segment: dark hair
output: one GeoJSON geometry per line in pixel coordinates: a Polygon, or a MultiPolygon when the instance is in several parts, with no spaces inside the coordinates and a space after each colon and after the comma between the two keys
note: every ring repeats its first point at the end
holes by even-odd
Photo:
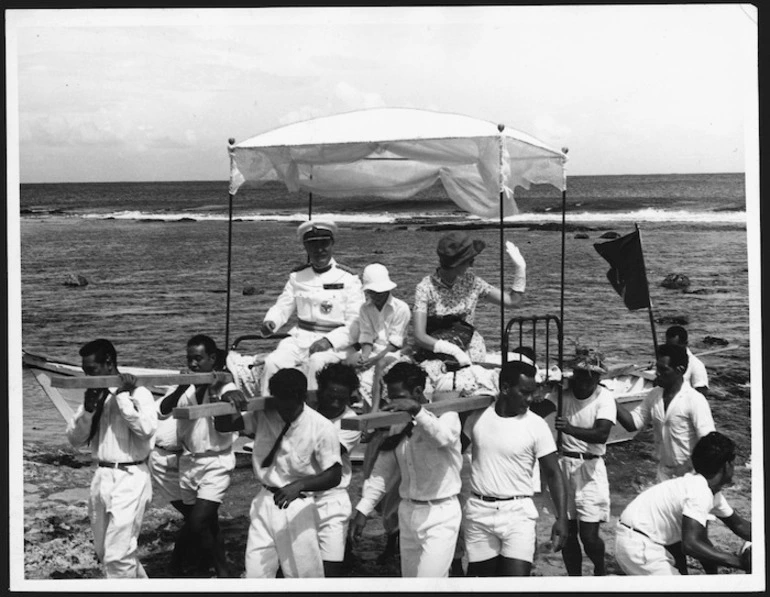
{"type": "Polygon", "coordinates": [[[417,364],[406,362],[396,362],[383,377],[383,381],[388,385],[392,384],[401,383],[411,392],[418,387],[425,389],[427,377],[426,373],[417,364]]]}
{"type": "Polygon", "coordinates": [[[208,355],[217,355],[218,349],[215,341],[210,337],[206,335],[202,334],[197,334],[190,338],[187,343],[188,347],[203,345],[205,350],[208,355]]]}
{"type": "Polygon", "coordinates": [[[521,375],[528,377],[535,377],[537,373],[535,367],[522,361],[510,361],[502,365],[499,376],[499,385],[517,386],[521,375]]]}
{"type": "Polygon", "coordinates": [[[97,363],[104,364],[109,356],[114,366],[117,365],[117,354],[113,345],[109,340],[100,338],[87,343],[80,348],[79,354],[82,358],[93,354],[97,363]]]}
{"type": "Polygon", "coordinates": [[[707,478],[711,478],[720,471],[725,463],[732,462],[735,457],[735,443],[728,437],[718,432],[713,431],[700,439],[694,447],[691,458],[693,466],[696,472],[707,478]]]}
{"type": "Polygon", "coordinates": [[[665,336],[667,339],[677,337],[682,341],[682,343],[686,344],[688,340],[688,334],[687,330],[683,327],[678,325],[670,326],[666,331],[665,336]]]}
{"type": "Polygon", "coordinates": [[[284,399],[295,400],[299,402],[305,402],[307,394],[307,378],[302,372],[296,369],[286,368],[278,371],[271,377],[268,384],[271,395],[280,399],[284,399]]]}
{"type": "Polygon", "coordinates": [[[343,362],[329,363],[322,368],[316,375],[317,383],[319,392],[323,391],[329,384],[336,383],[349,389],[351,393],[355,392],[359,387],[360,383],[358,376],[354,367],[343,362]]]}
{"type": "Polygon", "coordinates": [[[689,360],[687,350],[684,346],[665,344],[658,345],[658,358],[669,357],[670,361],[670,365],[674,368],[682,366],[683,370],[687,368],[689,360]]]}
{"type": "Polygon", "coordinates": [[[532,347],[524,346],[519,346],[511,352],[517,353],[526,357],[530,359],[533,363],[536,362],[536,353],[532,347]]]}

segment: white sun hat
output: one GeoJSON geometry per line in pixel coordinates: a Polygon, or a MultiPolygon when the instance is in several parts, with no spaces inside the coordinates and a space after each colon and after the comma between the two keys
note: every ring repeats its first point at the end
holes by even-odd
{"type": "Polygon", "coordinates": [[[384,265],[377,263],[367,265],[363,272],[363,290],[369,290],[375,292],[386,292],[396,288],[396,284],[390,280],[388,270],[384,265]]]}

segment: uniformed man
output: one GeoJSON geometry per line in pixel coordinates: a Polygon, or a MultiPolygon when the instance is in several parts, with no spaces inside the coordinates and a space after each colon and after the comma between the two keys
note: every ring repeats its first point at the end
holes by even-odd
{"type": "Polygon", "coordinates": [[[289,337],[281,341],[275,350],[266,357],[261,382],[261,395],[267,395],[269,379],[281,368],[298,368],[308,377],[308,391],[317,390],[316,374],[327,363],[340,361],[347,356],[346,351],[357,339],[357,321],[360,308],[364,301],[361,281],[356,275],[336,262],[333,257],[333,249],[337,227],[332,221],[309,220],[298,227],[298,237],[307,252],[308,263],[293,271],[282,293],[265,316],[260,330],[264,337],[270,335],[287,322],[296,309],[298,323],[289,333],[289,337]]]}

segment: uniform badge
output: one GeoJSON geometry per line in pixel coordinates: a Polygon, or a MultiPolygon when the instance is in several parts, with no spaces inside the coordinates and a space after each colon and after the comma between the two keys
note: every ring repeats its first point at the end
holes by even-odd
{"type": "Polygon", "coordinates": [[[327,301],[323,301],[320,305],[321,312],[325,314],[329,314],[332,310],[333,309],[333,305],[331,302],[327,301]]]}

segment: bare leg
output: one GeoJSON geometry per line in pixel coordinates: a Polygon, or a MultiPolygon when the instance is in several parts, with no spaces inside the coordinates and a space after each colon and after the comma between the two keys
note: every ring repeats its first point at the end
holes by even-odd
{"type": "Polygon", "coordinates": [[[582,576],[582,550],[578,538],[578,520],[569,520],[569,533],[565,544],[562,549],[562,556],[569,576],[582,576]]]}
{"type": "Polygon", "coordinates": [[[581,541],[587,557],[591,560],[594,565],[594,576],[602,576],[606,575],[605,566],[605,545],[599,534],[600,522],[581,522],[579,524],[579,533],[581,541]]]}
{"type": "Polygon", "coordinates": [[[490,577],[497,576],[498,572],[498,562],[500,555],[487,560],[476,562],[469,562],[467,572],[467,577],[490,577]]]}
{"type": "Polygon", "coordinates": [[[521,560],[509,558],[502,556],[498,556],[498,571],[497,576],[531,576],[532,563],[521,560]]]}

